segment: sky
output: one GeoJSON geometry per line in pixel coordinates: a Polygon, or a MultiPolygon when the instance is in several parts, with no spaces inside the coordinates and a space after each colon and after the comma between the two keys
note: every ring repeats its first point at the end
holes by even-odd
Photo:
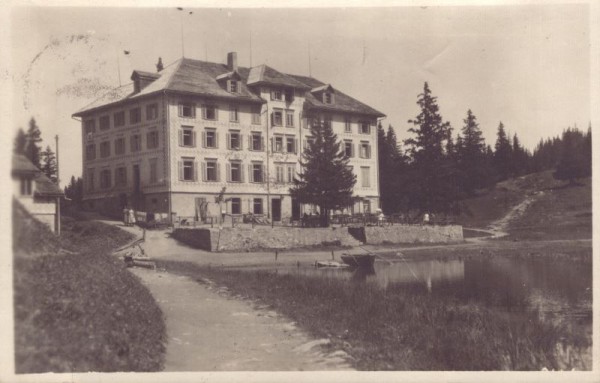
{"type": "Polygon", "coordinates": [[[227,52],[237,51],[239,66],[267,64],[282,72],[312,76],[387,114],[382,124],[393,126],[400,140],[410,137],[408,120],[418,115],[417,98],[426,80],[438,102],[443,119],[450,122],[456,135],[460,130],[469,108],[478,120],[487,144],[493,146],[499,121],[512,134],[516,133],[527,148],[533,149],[540,139],[557,136],[570,125],[586,130],[590,121],[590,10],[588,4],[565,4],[419,7],[301,8],[292,9],[186,8],[181,12],[174,7],[12,7],[10,15],[10,61],[0,64],[0,74],[7,75],[13,85],[12,136],[19,127],[26,129],[30,117],[36,117],[45,144],[54,148],[54,135],[60,136],[60,176],[63,186],[72,175],[81,176],[81,125],[71,115],[109,89],[129,82],[133,69],[153,71],[159,55],[167,66],[182,56],[215,62],[225,62],[227,52]]]}

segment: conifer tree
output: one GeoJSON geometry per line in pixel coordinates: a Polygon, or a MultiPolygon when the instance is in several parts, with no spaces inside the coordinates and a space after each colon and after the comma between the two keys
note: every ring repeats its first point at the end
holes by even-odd
{"type": "MultiPolygon", "coordinates": [[[[586,149],[587,143],[587,138],[576,128],[573,129],[569,128],[563,132],[562,139],[560,160],[553,175],[555,179],[564,180],[568,180],[570,185],[575,184],[575,180],[586,177],[591,176],[591,151],[589,156],[586,149]]],[[[588,134],[591,140],[591,131],[588,134]]]]}
{"type": "Polygon", "coordinates": [[[468,195],[473,195],[476,189],[481,188],[489,184],[488,179],[490,171],[486,168],[485,153],[485,143],[475,115],[469,109],[467,113],[462,130],[462,141],[457,150],[458,154],[458,167],[462,176],[462,190],[468,195]]]}
{"type": "Polygon", "coordinates": [[[497,139],[495,145],[494,162],[494,166],[499,180],[507,179],[510,173],[510,169],[512,149],[511,145],[505,130],[502,122],[499,123],[497,134],[497,139]]]}
{"type": "Polygon", "coordinates": [[[298,175],[294,180],[294,185],[289,190],[292,198],[296,198],[300,203],[313,204],[319,207],[321,219],[321,226],[326,227],[329,223],[329,214],[331,210],[345,208],[353,204],[352,193],[357,178],[349,168],[349,159],[340,148],[340,143],[329,124],[312,123],[310,130],[312,138],[304,150],[300,161],[301,169],[298,175]]]}
{"type": "Polygon", "coordinates": [[[458,193],[456,185],[456,168],[445,158],[445,148],[452,132],[449,122],[444,122],[439,112],[439,108],[437,104],[437,98],[433,96],[427,83],[425,83],[423,93],[419,94],[417,103],[422,110],[416,118],[407,121],[415,126],[408,131],[414,133],[416,137],[408,139],[404,142],[411,147],[408,152],[411,158],[410,171],[411,175],[410,206],[423,212],[448,212],[456,210],[458,199],[458,193]]]}
{"type": "Polygon", "coordinates": [[[25,154],[25,152],[27,144],[27,136],[25,132],[20,127],[15,137],[13,145],[13,152],[16,154],[25,154]]]}
{"type": "Polygon", "coordinates": [[[41,166],[40,170],[53,182],[57,183],[57,170],[56,157],[54,153],[48,145],[45,150],[40,153],[41,159],[41,166]]]}
{"type": "Polygon", "coordinates": [[[34,118],[32,117],[29,123],[29,127],[27,133],[27,143],[25,153],[26,156],[36,167],[41,168],[40,157],[41,148],[37,145],[42,141],[41,136],[41,132],[34,118]]]}

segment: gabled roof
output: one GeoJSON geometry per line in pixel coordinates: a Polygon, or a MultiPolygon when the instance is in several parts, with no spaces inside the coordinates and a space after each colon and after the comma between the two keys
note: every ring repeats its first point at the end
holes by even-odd
{"type": "Polygon", "coordinates": [[[251,68],[247,81],[248,85],[255,85],[264,84],[291,87],[298,89],[307,90],[311,89],[307,85],[286,74],[280,72],[264,64],[259,66],[251,68]]]}
{"type": "Polygon", "coordinates": [[[261,65],[253,68],[239,67],[233,73],[225,64],[208,62],[186,58],[183,58],[166,67],[159,73],[136,71],[140,75],[152,76],[155,80],[135,94],[133,84],[128,84],[111,90],[77,112],[73,116],[79,117],[89,112],[116,105],[129,100],[135,100],[157,93],[167,91],[248,102],[262,103],[266,102],[248,88],[254,85],[265,84],[289,87],[306,91],[305,96],[308,109],[313,109],[366,115],[384,118],[384,114],[335,89],[335,103],[326,105],[309,91],[314,90],[334,88],[312,77],[293,75],[280,72],[266,65],[261,65]],[[220,80],[235,73],[239,74],[241,81],[237,93],[230,93],[219,84],[220,80]]]}
{"type": "MultiPolygon", "coordinates": [[[[336,89],[335,90],[335,102],[332,104],[325,104],[311,92],[306,92],[305,95],[306,104],[307,109],[311,109],[323,111],[349,113],[379,117],[384,117],[386,115],[367,105],[336,89]]],[[[288,75],[298,81],[303,83],[310,87],[315,93],[319,92],[315,89],[325,89],[330,84],[326,84],[312,77],[296,75],[288,75]]]]}
{"type": "Polygon", "coordinates": [[[60,196],[64,195],[63,191],[35,166],[25,155],[19,154],[13,154],[12,159],[12,174],[17,175],[28,175],[32,177],[35,183],[35,195],[44,196],[60,196]]]}

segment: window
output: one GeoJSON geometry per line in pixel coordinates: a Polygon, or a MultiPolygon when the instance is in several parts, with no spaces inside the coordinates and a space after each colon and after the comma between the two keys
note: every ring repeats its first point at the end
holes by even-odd
{"type": "Polygon", "coordinates": [[[313,137],[306,137],[305,142],[305,148],[310,146],[311,145],[315,142],[315,138],[313,137]]]}
{"type": "Polygon", "coordinates": [[[85,132],[88,133],[94,133],[95,131],[95,120],[93,119],[89,120],[86,120],[84,123],[85,132]]]}
{"type": "Polygon", "coordinates": [[[286,89],[285,92],[285,101],[289,103],[294,101],[294,89],[286,89]]]}
{"type": "Polygon", "coordinates": [[[273,139],[273,152],[283,152],[283,137],[281,136],[275,136],[273,139]]]}
{"type": "Polygon", "coordinates": [[[251,111],[252,115],[252,124],[256,124],[260,125],[261,123],[261,107],[259,106],[254,106],[256,107],[252,107],[251,111]]]}
{"type": "Polygon", "coordinates": [[[99,118],[99,129],[102,130],[106,130],[110,129],[110,116],[108,115],[104,115],[99,118]]]}
{"type": "Polygon", "coordinates": [[[285,182],[284,173],[284,166],[282,165],[277,165],[275,166],[276,174],[276,182],[280,183],[284,183],[285,182]]]}
{"type": "Polygon", "coordinates": [[[95,188],[95,175],[94,170],[93,168],[89,168],[87,174],[87,185],[88,191],[93,191],[95,188]]]}
{"type": "Polygon", "coordinates": [[[353,141],[345,141],[344,143],[344,147],[345,155],[350,158],[353,157],[354,157],[354,146],[352,142],[353,141]]]}
{"type": "Polygon", "coordinates": [[[217,133],[215,129],[209,129],[207,128],[203,134],[203,147],[206,148],[217,148],[218,146],[218,137],[217,133]]]}
{"type": "Polygon", "coordinates": [[[241,199],[239,198],[231,198],[231,214],[241,214],[241,199]]]}
{"type": "Polygon", "coordinates": [[[134,124],[142,122],[141,121],[141,108],[139,107],[135,107],[137,108],[134,108],[129,111],[130,120],[130,124],[134,124]]]}
{"type": "Polygon", "coordinates": [[[294,111],[289,110],[287,111],[286,112],[286,126],[291,127],[295,126],[294,125],[294,111]]]}
{"type": "Polygon", "coordinates": [[[110,156],[110,143],[109,141],[105,141],[105,142],[100,143],[100,157],[102,158],[106,158],[110,156]]]}
{"type": "Polygon", "coordinates": [[[253,214],[263,215],[263,202],[262,198],[254,198],[253,201],[253,214]]]}
{"type": "Polygon", "coordinates": [[[159,147],[159,138],[158,131],[154,130],[156,131],[151,131],[147,133],[147,149],[155,149],[159,147]]]}
{"type": "Polygon", "coordinates": [[[361,121],[360,124],[360,133],[365,134],[370,134],[370,126],[369,122],[365,121],[361,121]]]}
{"type": "Polygon", "coordinates": [[[32,195],[32,179],[30,178],[22,178],[20,181],[20,194],[23,196],[27,196],[32,195]]]}
{"type": "Polygon", "coordinates": [[[127,186],[126,169],[125,167],[117,167],[115,170],[115,186],[127,186]]]}
{"type": "Polygon", "coordinates": [[[371,158],[371,151],[370,144],[367,142],[361,142],[360,147],[360,158],[368,159],[371,158]]]}
{"type": "Polygon", "coordinates": [[[195,106],[193,103],[189,102],[180,102],[178,106],[178,111],[179,117],[190,118],[195,118],[195,106]]]}
{"type": "Polygon", "coordinates": [[[323,103],[328,104],[332,104],[333,102],[333,94],[328,92],[324,92],[323,95],[323,103]]]}
{"type": "Polygon", "coordinates": [[[256,133],[256,132],[251,134],[250,147],[249,149],[253,151],[262,151],[264,146],[263,143],[264,141],[261,133],[256,133]]]}
{"type": "Polygon", "coordinates": [[[249,166],[250,182],[256,183],[260,183],[264,182],[263,176],[264,170],[263,172],[264,166],[262,163],[254,163],[250,165],[249,166]]]}
{"type": "Polygon", "coordinates": [[[120,155],[125,154],[125,138],[122,137],[120,138],[115,139],[114,145],[115,149],[114,148],[115,155],[120,155]]]}
{"type": "Polygon", "coordinates": [[[113,116],[114,126],[116,127],[120,127],[125,125],[125,112],[123,111],[122,111],[115,113],[113,116]]]}
{"type": "Polygon", "coordinates": [[[179,145],[185,147],[195,147],[196,145],[196,136],[195,132],[191,126],[182,126],[179,133],[179,145]]]}
{"type": "Polygon", "coordinates": [[[103,189],[107,189],[111,187],[111,173],[110,169],[105,169],[100,172],[100,188],[103,189]]]}
{"type": "Polygon", "coordinates": [[[352,132],[351,121],[351,120],[348,116],[345,120],[345,131],[346,133],[350,133],[352,132]]]}
{"type": "Polygon", "coordinates": [[[196,164],[193,158],[185,158],[179,162],[179,179],[182,181],[196,181],[197,177],[196,164]]]}
{"type": "Polygon", "coordinates": [[[217,107],[214,105],[204,105],[203,110],[203,118],[207,120],[217,120],[217,107]]]}
{"type": "Polygon", "coordinates": [[[272,113],[272,125],[275,126],[282,126],[283,122],[283,112],[280,110],[274,110],[272,113]]]}
{"type": "Polygon", "coordinates": [[[295,172],[295,166],[293,165],[288,165],[287,168],[287,179],[288,183],[293,183],[295,172]]]}
{"type": "Polygon", "coordinates": [[[372,213],[371,212],[371,205],[369,200],[364,200],[363,203],[363,213],[368,214],[372,213]]]}
{"type": "Polygon", "coordinates": [[[229,106],[230,122],[239,122],[238,106],[231,105],[229,106]]]}
{"type": "Polygon", "coordinates": [[[238,91],[238,82],[235,80],[230,80],[229,83],[229,92],[233,93],[237,93],[238,91]]]}
{"type": "Polygon", "coordinates": [[[282,99],[282,94],[281,90],[272,90],[271,93],[271,100],[281,101],[282,99]]]}
{"type": "Polygon", "coordinates": [[[86,145],[86,159],[89,160],[94,160],[96,157],[96,148],[95,144],[90,144],[86,145]]]}
{"type": "Polygon", "coordinates": [[[370,168],[368,167],[361,167],[361,171],[362,187],[370,187],[370,168]]]}
{"type": "Polygon", "coordinates": [[[287,137],[286,140],[286,151],[289,153],[296,153],[296,139],[293,137],[287,137]]]}
{"type": "Polygon", "coordinates": [[[139,134],[135,134],[130,137],[130,151],[132,152],[136,152],[141,150],[141,135],[139,134]]]}
{"type": "Polygon", "coordinates": [[[157,183],[158,179],[158,173],[157,175],[158,169],[158,159],[156,158],[151,158],[149,161],[149,180],[150,184],[152,184],[157,183]]]}
{"type": "Polygon", "coordinates": [[[237,161],[232,161],[228,166],[228,181],[231,182],[243,182],[243,177],[242,166],[241,162],[237,161]]]}
{"type": "Polygon", "coordinates": [[[241,150],[242,148],[242,135],[237,131],[232,131],[228,133],[227,141],[228,143],[228,149],[235,150],[241,150]]]}
{"type": "Polygon", "coordinates": [[[158,106],[155,102],[155,104],[150,104],[146,106],[146,120],[155,120],[158,116],[158,106]]]}
{"type": "Polygon", "coordinates": [[[204,168],[204,181],[215,182],[219,181],[220,179],[219,174],[220,176],[220,169],[219,165],[216,160],[208,160],[203,164],[204,168]]]}

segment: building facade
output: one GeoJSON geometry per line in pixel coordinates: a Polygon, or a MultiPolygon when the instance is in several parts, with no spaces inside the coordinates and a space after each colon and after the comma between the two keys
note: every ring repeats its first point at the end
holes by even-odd
{"type": "Polygon", "coordinates": [[[204,220],[225,213],[234,215],[250,213],[266,216],[276,221],[298,218],[314,207],[301,205],[290,198],[288,190],[299,167],[300,154],[311,138],[309,126],[316,121],[330,124],[340,140],[357,177],[355,206],[348,207],[347,212],[369,212],[379,206],[379,193],[376,124],[383,114],[326,84],[310,77],[285,74],[265,65],[250,68],[238,67],[235,53],[228,53],[227,64],[213,63],[183,58],[157,73],[134,71],[131,77],[134,83],[115,89],[73,115],[82,121],[84,200],[87,208],[117,215],[126,204],[138,210],[204,220]],[[223,190],[225,202],[218,204],[215,199],[223,190]]]}

